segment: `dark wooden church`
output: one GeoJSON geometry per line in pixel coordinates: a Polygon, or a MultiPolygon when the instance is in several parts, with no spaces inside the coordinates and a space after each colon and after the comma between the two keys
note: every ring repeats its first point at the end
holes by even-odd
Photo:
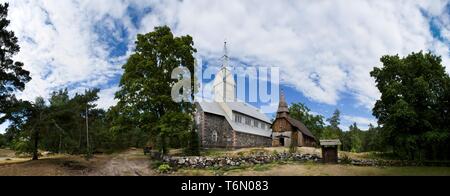
{"type": "Polygon", "coordinates": [[[287,102],[286,102],[284,93],[282,91],[280,98],[279,108],[278,109],[276,118],[272,126],[273,135],[272,133],[273,140],[271,144],[275,147],[282,147],[280,146],[288,147],[294,144],[300,147],[316,147],[317,145],[316,138],[311,132],[303,123],[298,120],[291,118],[289,114],[289,110],[287,102]]]}

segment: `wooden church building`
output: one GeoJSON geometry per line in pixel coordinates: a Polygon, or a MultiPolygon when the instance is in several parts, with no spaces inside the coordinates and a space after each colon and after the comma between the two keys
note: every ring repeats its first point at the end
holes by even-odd
{"type": "Polygon", "coordinates": [[[279,108],[278,109],[276,118],[272,126],[272,132],[273,130],[272,137],[273,138],[272,145],[275,147],[288,147],[292,144],[301,147],[316,147],[317,145],[316,138],[311,132],[303,123],[298,120],[291,118],[289,114],[289,110],[287,102],[286,102],[284,93],[282,91],[280,98],[279,108]]]}

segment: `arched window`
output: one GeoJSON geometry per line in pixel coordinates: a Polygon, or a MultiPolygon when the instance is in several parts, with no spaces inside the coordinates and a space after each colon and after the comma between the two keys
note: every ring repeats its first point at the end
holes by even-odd
{"type": "Polygon", "coordinates": [[[215,131],[213,131],[212,134],[212,141],[214,142],[218,142],[218,133],[215,131]]]}

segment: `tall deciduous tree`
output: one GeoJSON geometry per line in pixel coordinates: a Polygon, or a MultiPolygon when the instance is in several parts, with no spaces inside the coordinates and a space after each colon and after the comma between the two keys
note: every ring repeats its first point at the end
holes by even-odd
{"type": "Polygon", "coordinates": [[[15,92],[24,90],[25,84],[32,78],[29,76],[29,72],[23,69],[23,63],[15,61],[11,58],[18,53],[20,49],[19,45],[17,44],[18,40],[13,31],[6,30],[10,22],[7,18],[9,3],[4,4],[0,4],[0,124],[10,117],[11,113],[11,109],[17,107],[17,104],[20,104],[16,99],[14,95],[15,92]]]}
{"type": "Polygon", "coordinates": [[[448,159],[450,152],[449,140],[450,132],[450,110],[449,103],[450,79],[441,63],[441,58],[430,53],[418,52],[420,53],[414,53],[402,59],[398,56],[385,56],[380,59],[384,67],[374,69],[370,75],[376,79],[377,86],[381,94],[381,99],[377,101],[373,111],[383,129],[386,134],[387,140],[393,147],[395,153],[409,159],[448,159]]]}
{"type": "Polygon", "coordinates": [[[316,138],[321,138],[323,130],[325,126],[324,119],[324,117],[320,115],[316,115],[312,114],[310,109],[302,103],[293,103],[289,109],[290,115],[293,118],[299,120],[304,123],[306,127],[310,130],[316,138]]]}
{"type": "MultiPolygon", "coordinates": [[[[117,118],[126,124],[115,124],[113,129],[119,132],[125,132],[130,130],[129,126],[139,131],[149,134],[153,143],[159,141],[162,150],[166,148],[167,140],[169,136],[180,135],[179,133],[167,133],[181,131],[180,127],[175,123],[167,124],[167,119],[172,116],[176,116],[185,119],[180,115],[174,115],[174,113],[183,113],[189,115],[192,122],[192,114],[195,106],[191,103],[177,103],[172,100],[171,92],[173,86],[177,81],[172,79],[171,75],[174,68],[184,67],[193,73],[195,64],[193,55],[196,51],[193,47],[193,41],[192,37],[188,36],[175,37],[168,26],[156,27],[154,31],[144,35],[138,35],[137,37],[135,53],[130,56],[127,62],[123,67],[124,73],[120,82],[121,90],[115,94],[119,102],[115,110],[117,118]]],[[[186,125],[183,130],[189,131],[190,127],[186,125]]],[[[193,89],[195,82],[192,82],[192,89],[193,89]]]]}

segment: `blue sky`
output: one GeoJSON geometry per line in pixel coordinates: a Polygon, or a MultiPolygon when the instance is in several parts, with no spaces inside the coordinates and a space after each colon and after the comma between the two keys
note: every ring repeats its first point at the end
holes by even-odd
{"type": "MultiPolygon", "coordinates": [[[[136,34],[152,31],[155,26],[169,25],[177,36],[188,34],[193,36],[199,57],[203,59],[206,65],[215,65],[222,55],[223,41],[227,40],[229,44],[229,55],[241,66],[276,66],[281,68],[282,87],[286,93],[288,102],[303,102],[315,113],[329,117],[335,109],[341,109],[343,117],[342,128],[348,127],[351,123],[356,122],[365,129],[369,123],[377,123],[370,110],[380,95],[369,73],[375,66],[380,66],[379,60],[382,55],[391,54],[405,55],[420,50],[429,51],[442,56],[444,66],[450,71],[450,58],[449,54],[450,38],[450,6],[448,0],[418,1],[409,0],[401,1],[340,0],[334,1],[249,0],[245,1],[197,0],[172,1],[152,0],[10,0],[10,29],[15,31],[21,46],[21,51],[15,58],[24,62],[26,67],[32,74],[33,80],[28,84],[25,91],[16,95],[23,99],[32,100],[37,96],[47,97],[51,91],[67,87],[72,94],[82,91],[87,88],[98,87],[102,89],[99,107],[106,108],[115,104],[114,96],[122,71],[121,67],[133,49],[136,34]]],[[[0,133],[3,129],[4,125],[0,125],[0,133]]]]}

